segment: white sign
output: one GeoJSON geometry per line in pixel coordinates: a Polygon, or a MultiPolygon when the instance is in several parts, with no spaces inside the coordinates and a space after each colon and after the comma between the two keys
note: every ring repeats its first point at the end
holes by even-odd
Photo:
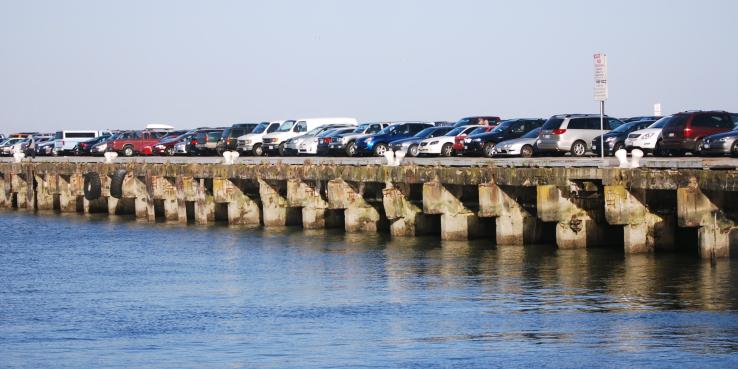
{"type": "Polygon", "coordinates": [[[661,105],[660,103],[656,103],[655,105],[654,103],[654,116],[660,117],[661,115],[662,117],[662,110],[661,105]]]}
{"type": "Polygon", "coordinates": [[[594,99],[597,101],[605,101],[608,99],[607,70],[607,55],[603,53],[594,53],[594,99]]]}

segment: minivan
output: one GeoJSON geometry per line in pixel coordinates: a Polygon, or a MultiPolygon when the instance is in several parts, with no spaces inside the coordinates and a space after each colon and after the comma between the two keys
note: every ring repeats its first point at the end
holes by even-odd
{"type": "Polygon", "coordinates": [[[274,132],[280,127],[280,125],[287,121],[274,121],[270,122],[263,122],[256,126],[250,133],[238,137],[237,148],[238,151],[243,154],[251,154],[255,156],[259,156],[263,155],[262,139],[264,135],[274,132]]]}
{"type": "Polygon", "coordinates": [[[245,135],[252,132],[258,124],[256,123],[239,123],[225,128],[220,139],[216,145],[216,152],[220,157],[226,151],[236,150],[238,137],[245,135]]]}
{"type": "Polygon", "coordinates": [[[74,131],[69,130],[65,131],[59,131],[55,133],[53,155],[61,155],[69,153],[72,153],[78,143],[90,140],[96,138],[102,134],[98,131],[89,130],[91,131],[74,131]]]}
{"type": "Polygon", "coordinates": [[[265,153],[278,153],[282,156],[286,155],[285,148],[285,143],[288,139],[302,135],[313,129],[324,125],[335,124],[340,124],[357,125],[358,121],[354,118],[344,117],[337,117],[333,118],[306,118],[295,120],[290,120],[284,121],[276,131],[263,136],[262,140],[263,144],[263,149],[265,153]]]}
{"type": "Polygon", "coordinates": [[[582,156],[592,149],[591,143],[593,139],[618,127],[624,123],[618,119],[604,116],[604,126],[601,133],[600,118],[599,114],[567,114],[565,115],[555,115],[548,119],[543,125],[539,137],[536,141],[536,149],[539,154],[562,155],[569,152],[574,156],[582,156]]]}
{"type": "Polygon", "coordinates": [[[682,155],[687,152],[699,155],[703,147],[703,138],[710,135],[729,131],[734,129],[734,123],[730,114],[723,111],[688,111],[673,115],[671,120],[665,125],[662,131],[661,152],[667,154],[682,155]]]}

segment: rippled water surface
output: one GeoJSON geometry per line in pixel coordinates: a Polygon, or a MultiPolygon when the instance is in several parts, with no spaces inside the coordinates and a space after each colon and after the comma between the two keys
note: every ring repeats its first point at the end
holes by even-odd
{"type": "Polygon", "coordinates": [[[348,235],[340,231],[272,230],[142,224],[132,220],[74,215],[36,215],[20,212],[0,212],[0,368],[92,368],[391,367],[433,368],[438,367],[694,367],[725,368],[738,366],[738,262],[704,262],[691,255],[624,256],[620,250],[557,251],[554,246],[495,247],[486,242],[441,242],[434,238],[395,240],[372,234],[348,235]]]}

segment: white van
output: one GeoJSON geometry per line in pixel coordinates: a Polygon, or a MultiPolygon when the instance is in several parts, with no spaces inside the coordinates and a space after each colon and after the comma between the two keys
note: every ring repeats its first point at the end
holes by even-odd
{"type": "Polygon", "coordinates": [[[280,127],[280,125],[287,121],[273,121],[269,122],[260,122],[250,133],[238,137],[237,142],[237,151],[243,154],[251,154],[255,156],[259,156],[263,155],[262,144],[262,140],[264,135],[274,132],[280,127]]]}
{"type": "Polygon", "coordinates": [[[55,133],[54,142],[53,155],[61,155],[65,153],[71,153],[78,143],[91,140],[101,135],[100,131],[81,131],[59,131],[55,133]]]}
{"type": "Polygon", "coordinates": [[[354,118],[346,117],[337,117],[333,118],[308,118],[296,120],[284,121],[275,132],[264,135],[262,139],[264,152],[268,153],[279,152],[280,155],[285,155],[285,141],[289,139],[302,135],[317,127],[332,124],[340,124],[357,125],[358,121],[354,118]]]}

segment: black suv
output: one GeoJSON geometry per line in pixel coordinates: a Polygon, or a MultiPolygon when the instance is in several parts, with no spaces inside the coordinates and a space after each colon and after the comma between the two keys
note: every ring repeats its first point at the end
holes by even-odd
{"type": "Polygon", "coordinates": [[[233,151],[237,150],[237,145],[238,137],[251,133],[258,124],[259,123],[240,123],[224,129],[221,137],[216,145],[216,153],[221,156],[226,151],[233,151]]]}
{"type": "Polygon", "coordinates": [[[600,147],[604,140],[605,151],[605,155],[608,156],[614,155],[619,149],[625,149],[625,141],[630,133],[638,130],[645,129],[655,122],[654,120],[641,120],[635,121],[627,122],[608,132],[603,135],[595,137],[592,141],[592,151],[599,156],[601,153],[600,147]]]}

